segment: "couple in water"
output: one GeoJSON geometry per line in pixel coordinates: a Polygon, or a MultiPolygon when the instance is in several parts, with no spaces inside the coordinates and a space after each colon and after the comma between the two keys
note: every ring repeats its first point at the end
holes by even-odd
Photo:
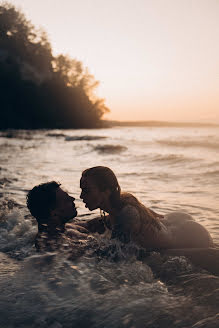
{"type": "Polygon", "coordinates": [[[58,183],[53,181],[36,186],[27,194],[27,205],[31,213],[36,219],[38,223],[38,234],[36,238],[36,247],[39,251],[43,248],[51,251],[55,241],[56,247],[61,235],[66,237],[64,244],[68,249],[69,245],[78,250],[77,244],[87,246],[86,241],[88,236],[92,239],[91,233],[97,233],[102,234],[106,232],[110,232],[111,238],[117,238],[123,243],[133,242],[141,248],[148,250],[167,250],[173,255],[184,255],[181,249],[185,249],[185,255],[193,254],[194,250],[203,249],[208,249],[213,247],[213,242],[211,237],[207,230],[201,225],[193,220],[189,214],[177,212],[174,212],[164,216],[156,213],[142,204],[136,197],[129,193],[121,192],[121,188],[115,175],[112,170],[107,167],[99,166],[84,170],[80,181],[81,193],[80,197],[90,211],[100,208],[101,213],[100,217],[87,221],[78,221],[74,219],[73,224],[67,223],[72,219],[77,217],[77,213],[74,202],[74,198],[68,195],[61,187],[58,183]]]}

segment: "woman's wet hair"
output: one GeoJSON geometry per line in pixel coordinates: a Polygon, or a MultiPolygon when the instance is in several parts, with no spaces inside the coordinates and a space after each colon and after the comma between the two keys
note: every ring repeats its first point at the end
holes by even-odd
{"type": "Polygon", "coordinates": [[[121,206],[127,205],[131,205],[135,207],[138,211],[142,219],[147,222],[147,229],[152,232],[156,232],[156,230],[160,230],[161,228],[159,217],[162,217],[151,210],[141,203],[135,196],[130,193],[124,192],[125,193],[121,193],[121,202],[123,205],[121,206]]]}
{"type": "Polygon", "coordinates": [[[159,216],[141,203],[135,196],[130,193],[125,192],[121,192],[121,189],[117,179],[114,173],[110,168],[102,166],[97,166],[84,170],[82,173],[82,179],[87,177],[91,178],[100,191],[110,190],[111,192],[109,200],[110,200],[111,206],[115,209],[119,210],[123,208],[123,207],[127,205],[131,205],[135,207],[139,212],[141,218],[146,220],[148,225],[148,229],[152,231],[160,230],[160,223],[158,218],[159,216]]]}
{"type": "Polygon", "coordinates": [[[43,183],[34,187],[33,189],[29,191],[26,198],[27,200],[27,206],[32,216],[34,216],[38,222],[38,224],[46,224],[50,215],[50,211],[55,208],[56,204],[56,191],[58,187],[59,189],[60,184],[54,181],[50,181],[52,182],[43,183]]]}
{"type": "Polygon", "coordinates": [[[82,173],[82,178],[87,178],[87,177],[91,178],[100,191],[104,191],[109,190],[111,191],[110,197],[110,201],[113,208],[120,208],[121,206],[120,193],[121,195],[121,189],[117,179],[114,173],[110,168],[103,166],[97,166],[84,170],[82,173]]]}

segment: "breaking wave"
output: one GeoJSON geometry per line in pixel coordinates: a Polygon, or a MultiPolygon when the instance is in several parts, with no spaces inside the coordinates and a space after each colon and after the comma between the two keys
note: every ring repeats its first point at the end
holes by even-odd
{"type": "Polygon", "coordinates": [[[94,150],[98,152],[98,153],[105,154],[117,154],[122,152],[126,150],[127,148],[127,147],[119,145],[99,145],[95,147],[94,146],[94,150]]]}
{"type": "MultiPolygon", "coordinates": [[[[15,263],[11,269],[14,274],[7,277],[7,286],[4,279],[0,280],[1,295],[0,306],[0,319],[2,327],[45,328],[57,328],[86,327],[97,328],[142,327],[147,323],[147,328],[162,327],[191,327],[202,320],[210,320],[213,325],[204,327],[217,327],[217,296],[215,292],[219,285],[219,279],[206,274],[192,273],[192,266],[183,258],[170,258],[162,259],[158,253],[153,253],[145,263],[129,258],[125,260],[115,261],[85,257],[81,258],[75,263],[70,261],[61,254],[48,253],[43,255],[35,255],[27,258],[22,264],[21,269],[17,270],[15,263]],[[177,290],[173,287],[178,282],[177,290]],[[212,310],[207,310],[210,304],[212,310]],[[162,277],[162,282],[158,277],[162,277]]],[[[11,261],[5,259],[6,263],[11,261]]]]}
{"type": "Polygon", "coordinates": [[[34,251],[35,253],[34,245],[34,241],[37,231],[36,224],[30,215],[27,215],[24,219],[24,214],[22,210],[22,206],[18,204],[14,201],[10,199],[2,199],[0,203],[0,252],[11,254],[13,257],[24,258],[29,255],[34,251]]]}

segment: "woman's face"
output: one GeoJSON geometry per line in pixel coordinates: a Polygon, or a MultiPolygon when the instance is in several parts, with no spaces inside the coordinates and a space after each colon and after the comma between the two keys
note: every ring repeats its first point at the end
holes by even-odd
{"type": "Polygon", "coordinates": [[[83,175],[80,181],[81,192],[80,197],[83,201],[85,203],[85,207],[87,207],[90,211],[94,210],[98,208],[103,209],[104,205],[104,201],[106,196],[106,193],[99,190],[95,183],[91,177],[83,177],[83,175]]]}

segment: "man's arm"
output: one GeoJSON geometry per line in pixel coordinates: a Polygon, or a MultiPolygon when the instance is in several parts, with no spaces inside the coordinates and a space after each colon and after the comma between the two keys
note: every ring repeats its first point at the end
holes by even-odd
{"type": "Polygon", "coordinates": [[[88,229],[85,229],[87,228],[83,225],[83,221],[81,226],[80,222],[75,222],[77,223],[67,223],[65,226],[66,230],[76,230],[81,233],[89,233],[88,229]]]}
{"type": "MultiPolygon", "coordinates": [[[[103,217],[97,217],[88,221],[78,222],[76,224],[77,226],[82,227],[88,230],[88,231],[93,233],[98,232],[100,234],[104,233],[106,229],[105,225],[106,223],[103,217]]],[[[105,219],[108,220],[107,216],[105,219]]]]}

